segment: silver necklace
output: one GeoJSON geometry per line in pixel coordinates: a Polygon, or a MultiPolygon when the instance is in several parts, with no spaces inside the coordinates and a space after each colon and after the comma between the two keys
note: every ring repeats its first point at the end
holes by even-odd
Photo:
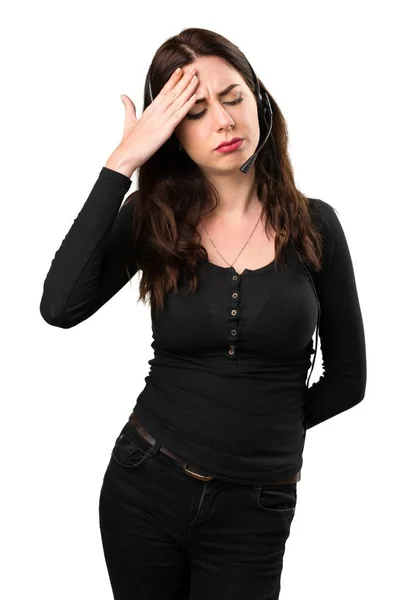
{"type": "Polygon", "coordinates": [[[202,224],[207,234],[215,249],[224,261],[231,267],[232,267],[247,245],[251,238],[254,233],[255,229],[256,229],[261,218],[261,212],[260,215],[254,228],[250,236],[245,244],[232,264],[228,263],[224,257],[222,255],[217,248],[210,235],[203,223],[202,221],[202,224]]]}
{"type": "MultiPolygon", "coordinates": [[[[256,229],[261,218],[261,212],[260,215],[254,228],[250,236],[245,244],[232,264],[228,263],[228,262],[222,255],[217,248],[209,233],[203,223],[202,221],[202,224],[209,238],[215,249],[224,261],[232,268],[234,264],[241,254],[249,242],[255,230],[256,229]]],[[[232,130],[232,128],[233,124],[231,122],[230,126],[232,130]]]]}

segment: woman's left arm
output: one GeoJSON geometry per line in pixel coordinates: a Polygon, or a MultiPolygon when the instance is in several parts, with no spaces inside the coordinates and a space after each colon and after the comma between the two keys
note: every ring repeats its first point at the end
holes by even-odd
{"type": "Polygon", "coordinates": [[[325,239],[324,269],[320,272],[311,272],[321,307],[321,316],[318,333],[320,337],[324,371],[319,380],[311,385],[306,394],[305,417],[305,425],[308,429],[357,405],[365,396],[367,374],[365,337],[362,317],[351,256],[344,231],[333,207],[325,201],[314,199],[315,212],[319,219],[319,225],[325,239]]]}

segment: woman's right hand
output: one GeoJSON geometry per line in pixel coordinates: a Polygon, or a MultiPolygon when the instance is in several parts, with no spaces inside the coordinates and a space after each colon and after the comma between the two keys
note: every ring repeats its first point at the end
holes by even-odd
{"type": "Polygon", "coordinates": [[[181,70],[178,74],[174,72],[156,97],[144,111],[140,118],[136,118],[136,109],[134,104],[125,94],[122,98],[125,108],[125,118],[123,135],[120,143],[112,154],[113,162],[118,161],[129,167],[132,172],[146,162],[171,136],[175,128],[182,120],[193,105],[195,100],[194,91],[197,85],[197,78],[193,72],[187,72],[188,66],[185,73],[181,70]]]}

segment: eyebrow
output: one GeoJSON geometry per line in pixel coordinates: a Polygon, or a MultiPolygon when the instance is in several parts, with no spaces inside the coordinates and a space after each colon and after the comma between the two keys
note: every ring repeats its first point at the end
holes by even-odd
{"type": "MultiPolygon", "coordinates": [[[[227,95],[234,87],[239,86],[242,84],[235,83],[230,85],[226,88],[223,91],[219,92],[218,97],[221,97],[227,95]]],[[[198,104],[206,101],[205,98],[200,98],[195,100],[195,104],[198,104]]]]}

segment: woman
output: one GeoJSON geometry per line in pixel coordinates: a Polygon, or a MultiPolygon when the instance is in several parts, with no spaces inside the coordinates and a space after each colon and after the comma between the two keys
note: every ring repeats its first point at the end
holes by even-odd
{"type": "Polygon", "coordinates": [[[154,355],[145,385],[114,445],[101,490],[99,509],[104,554],[115,599],[270,600],[278,598],[285,546],[295,512],[306,430],[358,404],[365,396],[366,360],[363,324],[351,259],[343,229],[331,205],[319,199],[309,199],[296,189],[288,153],[286,124],[279,109],[237,46],[214,32],[193,27],[167,40],[154,56],[146,82],[144,112],[138,120],[133,102],[124,96],[125,118],[123,138],[107,161],[83,207],[55,255],[44,284],[40,313],[49,324],[68,329],[92,316],[141,269],[140,300],[150,296],[154,355]],[[321,339],[324,373],[309,389],[306,384],[315,328],[321,339]],[[138,188],[120,205],[138,169],[138,188]],[[238,143],[219,149],[238,137],[238,143]]]}

